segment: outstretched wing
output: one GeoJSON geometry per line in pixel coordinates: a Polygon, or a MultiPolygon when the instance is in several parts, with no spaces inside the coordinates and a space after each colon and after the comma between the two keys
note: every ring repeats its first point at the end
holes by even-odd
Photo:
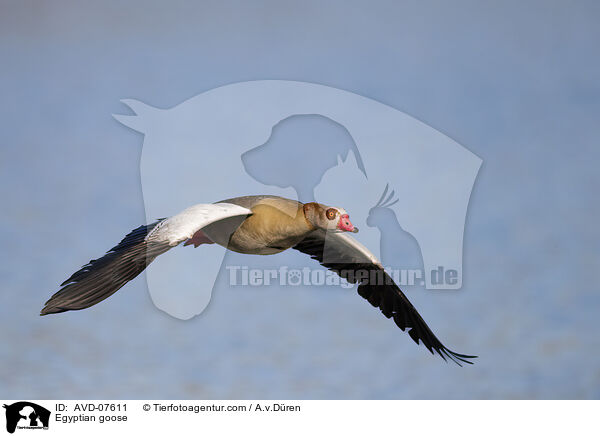
{"type": "Polygon", "coordinates": [[[101,258],[92,260],[61,284],[61,289],[48,300],[42,310],[41,315],[83,309],[94,305],[107,298],[143,271],[156,257],[182,242],[192,238],[197,231],[215,222],[238,216],[247,216],[253,213],[249,209],[232,204],[221,203],[217,204],[197,204],[169,218],[159,220],[153,224],[141,226],[129,233],[119,244],[112,248],[101,258]]]}
{"type": "Polygon", "coordinates": [[[437,352],[443,359],[447,357],[459,365],[463,362],[471,364],[469,360],[477,357],[454,352],[445,347],[434,334],[409,300],[386,272],[381,264],[371,252],[348,234],[316,230],[293,248],[310,256],[351,283],[359,283],[357,291],[364,298],[375,307],[378,307],[387,318],[392,318],[400,329],[404,331],[408,328],[410,337],[418,344],[420,340],[431,353],[437,352]]]}
{"type": "Polygon", "coordinates": [[[148,234],[146,239],[150,242],[154,243],[167,244],[171,247],[175,246],[182,242],[192,238],[195,233],[210,224],[230,218],[238,216],[248,216],[253,213],[250,209],[230,203],[216,203],[214,204],[198,204],[190,207],[178,214],[172,217],[162,221],[148,234]]]}

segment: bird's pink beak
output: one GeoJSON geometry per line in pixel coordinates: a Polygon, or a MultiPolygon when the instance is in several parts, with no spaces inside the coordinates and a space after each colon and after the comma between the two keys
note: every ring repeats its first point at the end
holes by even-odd
{"type": "Polygon", "coordinates": [[[343,215],[341,215],[337,225],[337,228],[340,230],[349,232],[356,233],[358,232],[358,228],[356,227],[350,222],[348,213],[343,215]]]}

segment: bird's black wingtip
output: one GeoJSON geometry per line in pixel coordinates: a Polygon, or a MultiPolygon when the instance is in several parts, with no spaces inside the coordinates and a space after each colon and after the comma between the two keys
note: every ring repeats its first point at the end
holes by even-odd
{"type": "Polygon", "coordinates": [[[39,316],[43,316],[51,314],[60,313],[64,312],[67,310],[51,307],[44,307],[40,312],[39,316]]]}
{"type": "Polygon", "coordinates": [[[442,350],[438,350],[438,352],[442,358],[446,361],[446,356],[448,358],[462,368],[461,362],[472,365],[475,363],[468,359],[475,359],[479,357],[475,355],[468,355],[457,353],[445,348],[440,349],[442,350]]]}
{"type": "Polygon", "coordinates": [[[62,307],[61,306],[56,304],[57,303],[54,298],[54,296],[48,300],[40,311],[40,316],[45,316],[45,315],[61,313],[71,310],[73,309],[62,307]]]}

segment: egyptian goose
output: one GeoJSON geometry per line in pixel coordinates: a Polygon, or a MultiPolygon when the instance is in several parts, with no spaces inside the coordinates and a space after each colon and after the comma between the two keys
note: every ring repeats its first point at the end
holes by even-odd
{"type": "Polygon", "coordinates": [[[233,198],[212,204],[197,204],[169,218],[161,219],[149,225],[143,225],[134,230],[102,257],[87,264],[61,284],[62,288],[49,299],[42,310],[41,315],[84,309],[104,300],[142,272],[157,256],[180,244],[198,246],[205,243],[216,243],[239,253],[269,255],[292,248],[310,256],[351,283],[359,283],[358,293],[381,311],[388,318],[392,318],[400,329],[410,328],[409,335],[418,344],[420,339],[431,353],[437,352],[445,361],[447,357],[457,363],[473,363],[468,360],[477,357],[452,352],[440,342],[404,294],[385,271],[378,259],[367,249],[348,234],[358,232],[343,208],[327,206],[313,202],[305,204],[281,197],[264,195],[233,198]]]}

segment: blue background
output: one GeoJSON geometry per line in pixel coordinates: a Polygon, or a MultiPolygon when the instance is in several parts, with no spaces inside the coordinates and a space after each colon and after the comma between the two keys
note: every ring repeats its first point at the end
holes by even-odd
{"type": "MultiPolygon", "coordinates": [[[[600,38],[600,5],[595,2],[327,2],[162,2],[68,2],[1,1],[0,8],[0,191],[3,206],[0,215],[0,398],[341,398],[600,398],[600,344],[596,321],[600,305],[597,270],[600,265],[598,221],[600,66],[597,49],[600,38]],[[321,83],[364,95],[408,113],[449,136],[484,159],[472,196],[465,234],[464,287],[458,292],[418,291],[409,295],[431,326],[453,349],[482,356],[473,367],[459,368],[432,357],[350,290],[300,288],[233,288],[217,294],[204,314],[190,321],[178,321],[153,307],[142,276],[94,309],[39,318],[39,308],[73,270],[113,246],[123,234],[145,221],[138,166],[143,137],[116,122],[110,113],[125,113],[120,98],[136,98],[158,107],[170,107],[201,92],[224,84],[255,79],[284,79],[321,83]]],[[[216,171],[207,180],[223,176],[216,171]]]]}

